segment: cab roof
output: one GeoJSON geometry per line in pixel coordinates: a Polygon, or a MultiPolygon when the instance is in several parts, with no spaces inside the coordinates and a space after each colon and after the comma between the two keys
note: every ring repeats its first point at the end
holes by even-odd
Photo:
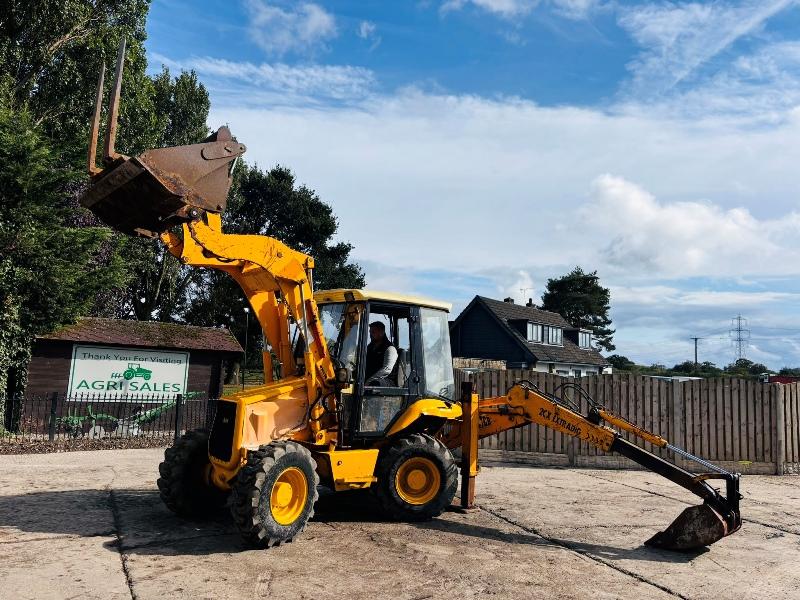
{"type": "Polygon", "coordinates": [[[414,305],[442,310],[449,312],[453,306],[449,303],[413,295],[408,295],[372,290],[346,289],[335,289],[333,290],[323,290],[315,292],[314,298],[317,303],[322,304],[347,301],[346,294],[352,294],[352,298],[356,301],[381,301],[414,305]]]}

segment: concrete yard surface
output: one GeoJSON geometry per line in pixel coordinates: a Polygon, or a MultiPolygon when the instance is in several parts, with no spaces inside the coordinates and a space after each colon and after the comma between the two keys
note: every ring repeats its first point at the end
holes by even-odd
{"type": "Polygon", "coordinates": [[[747,476],[742,479],[744,527],[703,552],[686,555],[649,549],[641,543],[669,523],[690,503],[698,503],[691,494],[649,472],[485,466],[477,480],[478,511],[448,512],[431,522],[414,524],[387,522],[380,516],[369,493],[323,494],[307,530],[292,543],[265,551],[244,548],[226,512],[211,522],[186,522],[174,516],[160,503],[155,482],[161,449],[82,452],[41,455],[0,456],[0,598],[90,598],[137,599],[194,598],[367,599],[388,597],[399,600],[482,598],[622,598],[645,599],[696,598],[800,598],[800,477],[747,476]]]}

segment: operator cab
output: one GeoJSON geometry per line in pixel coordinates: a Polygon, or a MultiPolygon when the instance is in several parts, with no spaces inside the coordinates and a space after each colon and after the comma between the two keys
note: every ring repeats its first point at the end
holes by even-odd
{"type": "Polygon", "coordinates": [[[421,398],[438,398],[451,402],[455,395],[448,324],[449,304],[417,297],[360,290],[330,290],[315,293],[323,330],[332,357],[349,370],[352,384],[343,390],[342,397],[345,437],[352,442],[382,437],[406,408],[421,398]],[[388,341],[395,348],[397,357],[387,377],[376,378],[367,372],[367,354],[370,341],[369,325],[380,323],[388,341]]]}

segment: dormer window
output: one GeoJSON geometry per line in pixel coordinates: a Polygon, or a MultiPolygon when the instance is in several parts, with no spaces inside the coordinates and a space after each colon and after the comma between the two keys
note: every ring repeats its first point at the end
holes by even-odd
{"type": "Polygon", "coordinates": [[[563,332],[561,328],[557,327],[543,326],[545,343],[552,345],[562,345],[562,340],[563,332]]]}
{"type": "Polygon", "coordinates": [[[527,322],[527,339],[529,342],[540,343],[542,342],[542,326],[538,324],[527,322]]]}
{"type": "Polygon", "coordinates": [[[579,333],[579,347],[585,349],[591,348],[591,332],[581,331],[579,333]]]}

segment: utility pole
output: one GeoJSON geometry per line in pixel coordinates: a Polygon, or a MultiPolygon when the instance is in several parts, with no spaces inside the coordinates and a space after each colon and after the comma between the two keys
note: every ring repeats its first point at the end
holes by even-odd
{"type": "Polygon", "coordinates": [[[696,372],[698,368],[698,341],[703,338],[699,337],[690,337],[694,342],[694,366],[696,372]]]}
{"type": "Polygon", "coordinates": [[[735,348],[736,359],[738,360],[746,358],[746,351],[747,343],[750,338],[750,330],[748,327],[748,321],[739,314],[731,320],[731,328],[729,332],[730,336],[735,348]]]}

